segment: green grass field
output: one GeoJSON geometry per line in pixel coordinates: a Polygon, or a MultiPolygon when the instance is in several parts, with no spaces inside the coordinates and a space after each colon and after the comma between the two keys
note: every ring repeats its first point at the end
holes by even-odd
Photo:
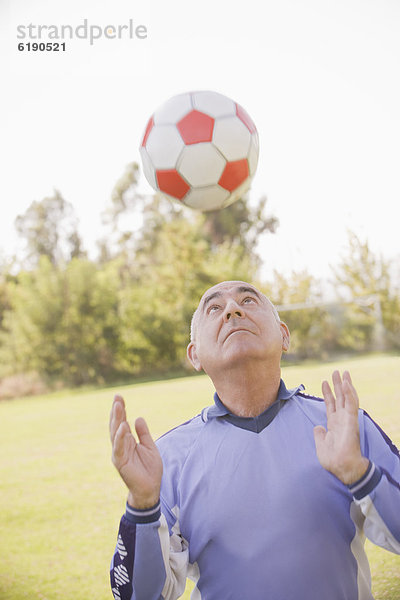
{"type": "MultiPolygon", "coordinates": [[[[155,437],[197,413],[202,407],[212,402],[213,387],[206,376],[197,376],[160,382],[82,392],[75,391],[1,402],[0,407],[0,541],[0,600],[7,600],[86,600],[90,599],[103,600],[112,598],[108,580],[109,563],[114,549],[119,520],[124,510],[126,492],[110,460],[110,448],[108,436],[108,418],[113,395],[118,391],[126,397],[129,417],[145,416],[155,437]]],[[[400,358],[392,356],[374,356],[327,364],[285,367],[282,374],[289,388],[304,382],[307,393],[319,395],[322,378],[329,378],[333,368],[349,368],[365,409],[377,420],[396,444],[400,445],[400,358]]],[[[368,544],[367,548],[373,577],[375,599],[400,600],[400,557],[368,544]]],[[[189,584],[183,598],[189,598],[189,584]]]]}

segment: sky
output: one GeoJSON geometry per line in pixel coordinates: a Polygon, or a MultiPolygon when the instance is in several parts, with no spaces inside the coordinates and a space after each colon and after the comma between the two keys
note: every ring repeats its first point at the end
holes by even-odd
{"type": "MultiPolygon", "coordinates": [[[[267,195],[267,213],[278,217],[280,225],[275,235],[265,236],[258,249],[264,262],[263,273],[267,279],[275,269],[285,275],[305,269],[318,278],[327,278],[346,250],[349,229],[370,243],[371,249],[387,258],[399,258],[400,142],[400,3],[396,0],[212,0],[129,0],[0,0],[0,67],[3,86],[0,101],[0,150],[3,167],[0,179],[0,255],[8,256],[22,248],[15,232],[14,221],[33,202],[51,194],[55,188],[74,206],[85,245],[94,257],[95,243],[104,233],[100,215],[108,205],[114,184],[131,161],[140,162],[139,146],[144,127],[153,111],[172,95],[191,90],[215,90],[242,104],[257,125],[260,141],[259,165],[250,192],[250,202],[267,195]],[[83,25],[86,18],[88,26],[104,27],[130,24],[140,26],[143,39],[126,37],[119,39],[65,39],[65,52],[19,52],[18,43],[39,40],[18,39],[17,27],[45,25],[83,25]]],[[[148,194],[152,190],[143,176],[139,190],[148,194]]]]}

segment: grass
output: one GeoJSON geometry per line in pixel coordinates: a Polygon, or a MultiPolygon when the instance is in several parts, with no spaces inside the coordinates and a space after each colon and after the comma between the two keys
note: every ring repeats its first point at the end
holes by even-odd
{"type": "MultiPolygon", "coordinates": [[[[133,418],[140,414],[147,419],[155,437],[198,413],[202,407],[212,402],[213,387],[208,378],[199,376],[95,391],[74,391],[0,402],[0,437],[1,443],[0,466],[0,599],[5,600],[111,599],[108,578],[109,564],[114,547],[119,519],[124,510],[126,492],[111,463],[108,435],[108,416],[113,395],[117,390],[126,397],[129,415],[133,418]]],[[[282,374],[289,388],[304,382],[307,393],[320,395],[321,379],[328,378],[333,368],[349,368],[362,399],[362,405],[380,424],[396,444],[400,445],[399,388],[400,357],[392,356],[373,356],[329,364],[284,367],[282,374]]],[[[373,588],[376,600],[398,600],[400,596],[400,557],[368,544],[367,548],[373,577],[373,588]]],[[[190,582],[183,598],[189,599],[190,582]]]]}

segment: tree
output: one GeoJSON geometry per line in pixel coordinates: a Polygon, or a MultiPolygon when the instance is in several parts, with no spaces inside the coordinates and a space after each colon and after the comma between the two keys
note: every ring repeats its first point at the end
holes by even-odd
{"type": "Polygon", "coordinates": [[[242,199],[223,211],[206,214],[199,213],[168,200],[159,194],[144,196],[138,192],[139,168],[131,162],[113,190],[111,206],[106,214],[111,230],[110,238],[100,241],[101,255],[95,263],[85,258],[76,225],[76,219],[70,204],[56,191],[54,196],[32,204],[27,211],[16,219],[17,229],[27,242],[25,266],[7,288],[8,305],[3,308],[2,359],[15,372],[34,371],[47,378],[59,380],[76,385],[93,381],[111,381],[114,377],[167,371],[185,366],[190,320],[200,297],[207,288],[224,279],[255,279],[260,262],[255,250],[258,236],[265,232],[274,230],[276,219],[264,217],[265,198],[252,209],[242,199]],[[138,218],[136,226],[122,231],[121,224],[130,214],[138,218]]]}
{"type": "Polygon", "coordinates": [[[291,333],[290,353],[300,358],[319,357],[326,356],[334,349],[336,344],[335,339],[337,335],[335,322],[332,318],[330,308],[323,305],[323,295],[319,282],[306,271],[298,272],[293,272],[289,278],[275,271],[273,281],[262,288],[265,293],[279,309],[281,319],[287,324],[291,333]]]}
{"type": "Polygon", "coordinates": [[[115,227],[117,227],[119,217],[128,211],[133,210],[137,208],[138,200],[144,198],[137,192],[140,171],[139,166],[135,161],[127,165],[123,174],[117,181],[112,191],[111,198],[111,205],[102,213],[104,223],[111,223],[115,227]]]}
{"type": "Polygon", "coordinates": [[[340,340],[343,347],[359,350],[381,350],[387,347],[400,347],[400,299],[398,273],[396,283],[396,277],[392,262],[385,259],[381,256],[374,255],[367,240],[362,242],[354,232],[348,232],[349,239],[347,253],[337,268],[333,269],[341,299],[348,304],[345,313],[344,325],[340,340]]]}
{"type": "Polygon", "coordinates": [[[34,371],[46,378],[57,379],[76,385],[93,381],[103,382],[119,372],[115,360],[119,337],[118,302],[118,290],[119,284],[118,271],[112,263],[104,269],[85,259],[72,259],[66,266],[60,267],[53,265],[47,256],[42,256],[36,269],[29,271],[21,271],[9,291],[10,309],[4,312],[4,331],[2,335],[1,356],[2,362],[10,365],[12,373],[34,371]]]}
{"type": "Polygon", "coordinates": [[[5,311],[3,323],[4,331],[1,336],[1,362],[3,366],[8,365],[11,373],[21,373],[31,371],[35,371],[48,374],[59,371],[60,358],[57,354],[57,330],[62,319],[63,311],[63,288],[58,272],[47,256],[42,256],[36,270],[26,271],[21,271],[12,283],[8,285],[9,301],[9,309],[5,311]]]}
{"type": "Polygon", "coordinates": [[[56,265],[67,262],[75,257],[83,257],[85,253],[82,247],[82,242],[77,227],[77,220],[72,205],[63,198],[59,191],[55,190],[53,196],[47,197],[40,201],[34,201],[23,215],[19,215],[14,222],[18,233],[26,242],[26,254],[24,262],[26,266],[34,267],[38,265],[41,256],[47,256],[52,264],[56,265]]]}
{"type": "Polygon", "coordinates": [[[277,217],[264,215],[267,199],[264,195],[253,208],[243,197],[223,210],[211,211],[204,214],[204,229],[208,236],[212,245],[217,246],[223,243],[236,243],[242,247],[244,253],[253,253],[262,234],[268,231],[274,233],[278,225],[277,217]]]}
{"type": "Polygon", "coordinates": [[[16,276],[12,275],[13,264],[13,260],[9,260],[2,256],[0,256],[0,332],[3,328],[3,321],[6,311],[10,309],[10,283],[14,281],[16,276]]]}

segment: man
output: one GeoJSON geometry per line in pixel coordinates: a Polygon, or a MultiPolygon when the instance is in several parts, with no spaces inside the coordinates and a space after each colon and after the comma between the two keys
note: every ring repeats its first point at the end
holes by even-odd
{"type": "Polygon", "coordinates": [[[116,600],[175,600],[183,593],[187,575],[197,583],[191,598],[211,600],[371,600],[370,573],[363,547],[364,533],[374,542],[400,554],[400,458],[396,448],[372,420],[358,408],[358,399],[349,374],[333,373],[333,392],[326,381],[322,386],[324,401],[302,393],[303,386],[288,391],[280,377],[280,355],[289,348],[289,331],[268,299],[250,284],[238,281],[227,281],[214,286],[203,295],[193,317],[187,356],[196,370],[204,370],[212,380],[216,390],[214,406],[160,438],[156,446],[143,419],[136,419],[137,443],[129,427],[122,398],[116,395],[110,418],[113,461],[129,490],[126,512],[121,521],[116,549],[111,566],[111,587],[116,600]]]}

